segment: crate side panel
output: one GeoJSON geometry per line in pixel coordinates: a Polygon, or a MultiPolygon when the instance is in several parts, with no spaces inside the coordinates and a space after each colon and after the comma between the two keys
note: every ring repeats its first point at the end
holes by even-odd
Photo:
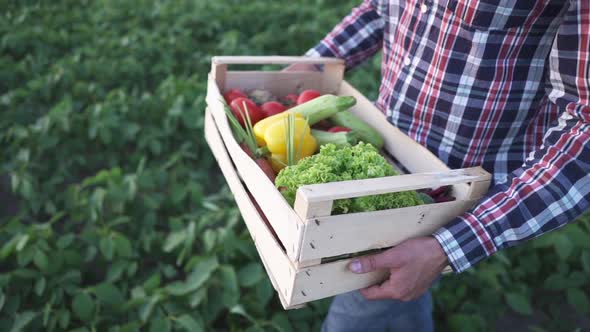
{"type": "Polygon", "coordinates": [[[389,274],[389,270],[383,270],[375,271],[363,274],[356,274],[349,271],[348,266],[352,259],[345,259],[334,262],[305,268],[298,270],[295,280],[291,304],[295,305],[333,296],[373,285],[381,282],[387,278],[389,274]]]}
{"type": "Polygon", "coordinates": [[[267,71],[227,71],[225,79],[225,85],[226,89],[231,89],[235,88],[247,91],[254,89],[264,89],[269,91],[277,97],[281,97],[291,93],[298,93],[305,89],[316,89],[323,93],[330,93],[334,91],[323,90],[322,79],[323,73],[319,72],[311,72],[307,71],[295,72],[267,71]]]}
{"type": "Polygon", "coordinates": [[[321,217],[316,218],[308,223],[304,234],[300,259],[302,261],[334,256],[393,246],[407,239],[419,236],[429,235],[447,223],[473,206],[477,200],[467,200],[423,205],[397,209],[321,217]]]}
{"type": "Polygon", "coordinates": [[[237,205],[242,215],[244,221],[255,243],[257,250],[274,286],[279,292],[285,305],[289,305],[289,300],[291,295],[295,274],[295,270],[292,264],[270,231],[245,190],[233,166],[221,139],[211,115],[207,112],[205,124],[205,137],[234,196],[237,205]]]}
{"type": "Polygon", "coordinates": [[[222,98],[213,80],[209,79],[209,84],[207,102],[226,147],[237,169],[238,173],[268,219],[286,250],[288,255],[294,260],[298,257],[298,252],[301,241],[303,224],[301,220],[257,164],[245,153],[237,143],[232,133],[225,113],[223,109],[224,105],[223,101],[218,98],[222,98]]]}

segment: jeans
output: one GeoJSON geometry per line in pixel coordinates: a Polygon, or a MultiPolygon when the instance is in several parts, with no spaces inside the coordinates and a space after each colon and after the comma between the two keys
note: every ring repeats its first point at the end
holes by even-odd
{"type": "Polygon", "coordinates": [[[335,297],[331,305],[327,316],[323,323],[322,332],[342,332],[365,331],[393,331],[432,332],[434,329],[432,315],[432,300],[430,290],[416,300],[408,302],[404,302],[395,300],[381,300],[373,301],[367,300],[357,291],[346,293],[335,297]]]}

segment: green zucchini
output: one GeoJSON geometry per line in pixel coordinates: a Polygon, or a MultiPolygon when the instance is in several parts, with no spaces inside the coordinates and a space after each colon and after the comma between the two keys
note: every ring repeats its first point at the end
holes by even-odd
{"type": "Polygon", "coordinates": [[[345,112],[340,112],[336,113],[329,118],[335,125],[350,128],[352,132],[358,136],[360,141],[364,141],[365,143],[369,143],[378,149],[380,149],[383,147],[384,143],[383,139],[377,131],[365,122],[354,115],[347,111],[345,112]]]}
{"type": "Polygon", "coordinates": [[[286,111],[288,113],[300,113],[307,119],[309,124],[312,125],[320,121],[349,108],[356,104],[356,99],[351,96],[337,96],[329,94],[326,94],[304,103],[296,106],[286,111]]]}
{"type": "Polygon", "coordinates": [[[342,147],[356,145],[358,142],[358,136],[352,132],[330,132],[321,130],[311,129],[311,134],[316,140],[318,144],[318,148],[323,145],[329,144],[333,144],[338,147],[342,147]]]}

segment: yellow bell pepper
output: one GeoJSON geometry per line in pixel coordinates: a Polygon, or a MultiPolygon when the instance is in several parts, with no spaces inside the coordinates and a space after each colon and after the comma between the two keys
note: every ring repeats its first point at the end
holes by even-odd
{"type": "MultiPolygon", "coordinates": [[[[285,122],[289,113],[287,112],[283,112],[266,118],[257,122],[253,127],[254,133],[258,146],[266,146],[266,142],[264,138],[265,133],[269,126],[278,122],[285,122]]],[[[295,116],[295,118],[304,118],[303,114],[297,113],[293,113],[295,116]]]]}
{"type": "MultiPolygon", "coordinates": [[[[254,127],[254,132],[259,145],[266,146],[271,155],[269,159],[274,170],[277,172],[284,168],[288,161],[287,152],[288,152],[287,143],[288,120],[287,118],[288,114],[281,113],[258,122],[254,127]],[[257,126],[262,122],[267,120],[272,120],[262,124],[262,126],[257,126]]],[[[293,123],[293,158],[295,162],[303,158],[311,155],[315,153],[318,147],[316,139],[311,134],[311,130],[307,120],[296,112],[293,123]]]]}

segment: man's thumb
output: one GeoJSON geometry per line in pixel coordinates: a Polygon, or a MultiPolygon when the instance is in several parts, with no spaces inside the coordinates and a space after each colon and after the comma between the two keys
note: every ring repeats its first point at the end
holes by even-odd
{"type": "Polygon", "coordinates": [[[387,252],[361,257],[355,259],[350,263],[349,268],[352,272],[357,273],[365,273],[374,271],[380,269],[389,268],[392,264],[390,255],[387,255],[387,252]]]}

